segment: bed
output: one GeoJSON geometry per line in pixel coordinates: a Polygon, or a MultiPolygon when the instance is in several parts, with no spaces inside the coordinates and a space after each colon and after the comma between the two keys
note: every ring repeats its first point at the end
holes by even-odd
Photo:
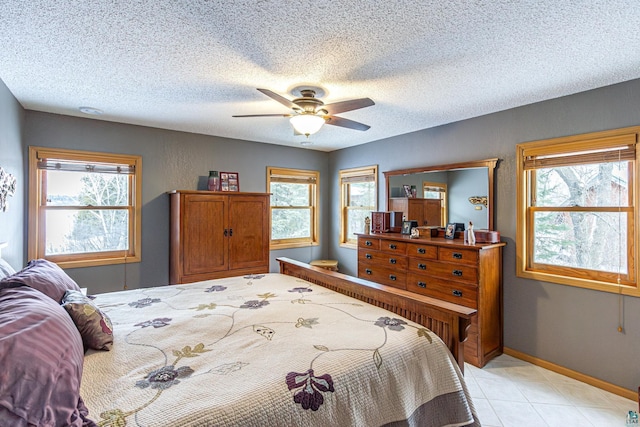
{"type": "MultiPolygon", "coordinates": [[[[230,425],[255,426],[412,426],[480,426],[460,370],[463,343],[473,310],[420,297],[288,259],[280,259],[280,272],[109,293],[82,300],[72,288],[46,297],[55,303],[51,304],[40,296],[42,285],[25,284],[32,279],[0,281],[0,304],[9,307],[21,298],[37,299],[37,313],[47,304],[48,315],[69,329],[69,324],[55,307],[57,297],[80,333],[65,340],[59,337],[47,339],[48,357],[75,361],[54,377],[68,382],[63,396],[72,408],[63,414],[68,425],[137,426],[207,426],[230,425]],[[85,326],[93,325],[93,342],[87,342],[85,326]],[[87,351],[78,361],[78,349],[87,351]],[[65,350],[50,351],[56,344],[65,350]]],[[[6,381],[0,384],[0,421],[9,413],[15,423],[31,415],[16,409],[16,399],[8,402],[6,381]]],[[[0,317],[0,362],[4,367],[8,353],[6,320],[0,317]]],[[[57,288],[71,286],[66,279],[57,288]]],[[[17,325],[9,335],[18,336],[17,325]]],[[[57,395],[54,383],[50,395],[57,395]]],[[[26,411],[36,411],[32,405],[26,411]]]]}

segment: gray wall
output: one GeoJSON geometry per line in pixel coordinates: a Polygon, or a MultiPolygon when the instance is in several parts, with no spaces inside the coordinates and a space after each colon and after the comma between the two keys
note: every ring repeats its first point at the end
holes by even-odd
{"type": "MultiPolygon", "coordinates": [[[[384,171],[497,157],[502,159],[496,171],[496,228],[507,245],[504,252],[504,334],[505,346],[631,390],[636,390],[640,382],[638,359],[640,352],[640,298],[623,297],[625,333],[618,333],[618,296],[613,294],[530,280],[515,277],[516,195],[515,145],[521,142],[637,125],[640,121],[640,79],[629,82],[539,103],[329,153],[333,190],[331,194],[332,218],[339,218],[338,170],[378,163],[381,179],[384,171]]],[[[343,248],[334,240],[331,245],[329,256],[339,260],[341,271],[351,274],[357,274],[356,250],[343,248]]],[[[339,222],[333,221],[331,235],[338,235],[339,222]]],[[[384,185],[379,190],[379,200],[384,201],[384,185]]]]}
{"type": "MultiPolygon", "coordinates": [[[[240,189],[247,192],[266,192],[266,166],[275,166],[319,170],[321,177],[320,188],[322,201],[328,200],[328,158],[326,154],[316,151],[199,135],[32,111],[26,111],[24,131],[24,154],[29,146],[40,146],[142,155],[143,182],[142,197],[142,262],[127,264],[126,269],[126,281],[129,288],[154,286],[168,284],[169,234],[169,199],[166,192],[174,189],[185,190],[206,189],[206,179],[209,170],[235,171],[239,173],[240,189]]],[[[90,293],[95,293],[122,290],[125,279],[125,265],[67,269],[67,273],[83,287],[88,287],[90,293]]],[[[287,256],[304,261],[326,257],[327,251],[325,244],[328,240],[328,229],[323,226],[320,246],[271,252],[271,271],[279,271],[275,257],[287,256]]],[[[326,222],[329,204],[321,203],[320,220],[326,222]]]]}
{"type": "Polygon", "coordinates": [[[9,208],[4,212],[0,211],[0,242],[8,242],[9,247],[2,249],[2,256],[14,269],[18,270],[23,266],[25,249],[23,231],[25,212],[25,203],[24,196],[26,185],[24,155],[22,148],[22,127],[24,115],[24,110],[10,92],[4,83],[0,79],[0,165],[6,172],[15,175],[17,182],[17,186],[15,195],[8,198],[9,208]]]}
{"type": "Polygon", "coordinates": [[[487,168],[481,168],[479,169],[472,169],[465,171],[453,171],[449,173],[448,190],[449,217],[448,222],[465,223],[465,229],[469,227],[469,222],[473,222],[475,229],[484,229],[488,228],[488,211],[482,206],[481,210],[476,210],[474,205],[471,204],[468,199],[473,196],[488,196],[488,177],[487,168]]]}

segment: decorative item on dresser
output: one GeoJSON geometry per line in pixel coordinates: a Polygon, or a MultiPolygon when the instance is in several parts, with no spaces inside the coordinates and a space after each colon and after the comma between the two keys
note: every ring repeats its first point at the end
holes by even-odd
{"type": "Polygon", "coordinates": [[[477,316],[473,317],[471,326],[465,346],[465,361],[479,367],[483,366],[492,358],[502,353],[503,345],[502,278],[502,249],[505,243],[467,245],[458,235],[451,240],[440,237],[421,236],[417,239],[397,233],[387,233],[374,235],[358,235],[358,277],[415,293],[454,303],[477,310],[477,316]]]}
{"type": "Polygon", "coordinates": [[[170,284],[177,284],[247,274],[265,273],[269,271],[269,246],[270,238],[269,215],[269,195],[265,193],[256,193],[193,191],[170,191],[170,284]]]}
{"type": "Polygon", "coordinates": [[[402,222],[402,212],[371,212],[371,233],[401,232],[402,222]]]}

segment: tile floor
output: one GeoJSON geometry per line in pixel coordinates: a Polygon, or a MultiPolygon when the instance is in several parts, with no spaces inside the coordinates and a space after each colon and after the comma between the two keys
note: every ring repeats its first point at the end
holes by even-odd
{"type": "Polygon", "coordinates": [[[626,416],[629,410],[638,411],[638,403],[510,356],[504,354],[490,361],[482,370],[470,365],[465,365],[465,379],[480,421],[483,427],[572,427],[618,427],[625,426],[626,416]]]}

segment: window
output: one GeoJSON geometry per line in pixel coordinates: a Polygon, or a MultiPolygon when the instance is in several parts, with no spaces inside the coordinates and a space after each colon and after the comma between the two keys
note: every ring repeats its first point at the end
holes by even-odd
{"type": "Polygon", "coordinates": [[[443,225],[447,223],[448,214],[447,211],[447,184],[445,183],[423,181],[423,198],[425,199],[438,200],[440,205],[440,220],[439,224],[443,225]]]}
{"type": "Polygon", "coordinates": [[[271,193],[271,249],[280,249],[314,245],[318,245],[318,211],[319,189],[319,172],[303,170],[267,167],[267,192],[271,193]]]}
{"type": "Polygon", "coordinates": [[[341,187],[341,226],[340,243],[346,246],[357,245],[357,240],[354,233],[364,233],[365,218],[370,217],[372,211],[377,211],[377,166],[364,167],[342,170],[338,173],[341,187]]]}
{"type": "Polygon", "coordinates": [[[636,153],[637,136],[640,128],[627,128],[618,130],[519,144],[517,148],[518,157],[517,218],[517,275],[522,277],[605,291],[639,296],[635,263],[638,237],[637,185],[638,179],[636,153]]]}
{"type": "Polygon", "coordinates": [[[36,147],[29,147],[29,208],[28,259],[45,258],[65,267],[80,267],[140,261],[141,231],[141,156],[111,154],[36,147]]]}

